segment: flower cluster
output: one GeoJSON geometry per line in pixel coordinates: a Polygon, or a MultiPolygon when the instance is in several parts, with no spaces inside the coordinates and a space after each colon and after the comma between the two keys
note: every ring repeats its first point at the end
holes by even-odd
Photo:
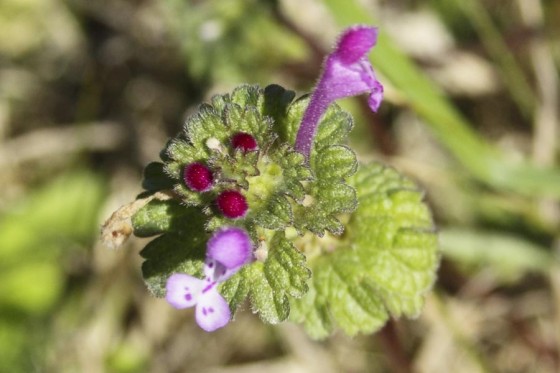
{"type": "MultiPolygon", "coordinates": [[[[253,259],[253,248],[249,237],[277,237],[269,244],[276,246],[270,255],[262,254],[262,279],[271,286],[278,304],[284,304],[287,294],[298,298],[305,292],[309,271],[305,266],[305,257],[286,239],[285,230],[291,226],[301,235],[309,232],[322,237],[326,231],[339,236],[345,229],[338,219],[340,214],[353,212],[357,205],[356,191],[345,182],[358,169],[355,154],[342,144],[352,126],[351,118],[333,103],[337,99],[368,92],[370,108],[377,110],[384,92],[366,56],[376,42],[377,29],[359,25],[344,32],[332,54],[327,57],[322,75],[306,107],[299,101],[291,102],[294,94],[274,86],[262,90],[247,86],[235,90],[231,95],[215,96],[210,105],[202,105],[197,114],[188,119],[183,133],[168,144],[164,159],[164,170],[173,182],[173,187],[182,204],[198,208],[208,217],[204,229],[214,233],[208,242],[204,267],[204,280],[187,274],[175,273],[166,281],[166,300],[176,308],[196,307],[196,320],[202,329],[210,332],[228,324],[236,304],[229,304],[217,290],[219,285],[253,259]]],[[[253,296],[257,303],[261,293],[253,296]]],[[[285,312],[278,319],[288,317],[285,312]]]]}
{"type": "MultiPolygon", "coordinates": [[[[184,183],[191,191],[200,193],[209,192],[212,188],[216,178],[216,171],[199,161],[195,161],[184,166],[183,171],[183,179],[184,183]]],[[[244,217],[249,207],[245,196],[237,189],[227,189],[220,192],[215,200],[215,202],[219,210],[226,218],[234,219],[244,217]]],[[[230,140],[231,150],[234,151],[238,150],[243,153],[258,150],[258,145],[256,140],[251,134],[243,132],[238,132],[233,135],[230,140]]],[[[212,138],[206,142],[206,146],[218,152],[224,151],[218,139],[212,138]]]]}
{"type": "Polygon", "coordinates": [[[243,85],[226,94],[214,96],[187,119],[182,132],[170,140],[160,155],[162,162],[154,162],[146,167],[143,185],[146,191],[139,199],[115,213],[106,236],[117,237],[115,229],[129,228],[125,221],[130,216],[135,236],[154,237],[139,254],[144,258],[142,273],[148,289],[154,296],[163,297],[176,309],[194,307],[196,321],[203,330],[211,332],[226,325],[239,307],[249,298],[252,310],[266,323],[276,324],[287,319],[302,323],[312,338],[326,337],[338,326],[349,335],[377,330],[392,317],[419,315],[426,292],[434,282],[439,260],[435,230],[429,209],[422,201],[422,192],[410,181],[391,168],[378,164],[360,165],[354,152],[345,144],[353,125],[352,117],[333,102],[338,99],[368,92],[370,109],[377,110],[384,92],[367,58],[367,54],[377,41],[377,29],[365,26],[354,26],[342,34],[334,50],[325,60],[323,72],[312,94],[298,98],[294,92],[275,85],[264,87],[243,85]]]}
{"type": "Polygon", "coordinates": [[[229,322],[231,315],[228,303],[217,291],[217,285],[226,280],[234,274],[243,266],[252,260],[252,246],[250,238],[244,230],[236,227],[227,227],[216,232],[207,243],[207,250],[204,271],[205,278],[201,279],[185,274],[175,273],[169,277],[166,287],[167,292],[166,299],[174,308],[181,309],[196,306],[195,317],[197,322],[202,329],[209,332],[213,331],[224,326],[229,322]]]}

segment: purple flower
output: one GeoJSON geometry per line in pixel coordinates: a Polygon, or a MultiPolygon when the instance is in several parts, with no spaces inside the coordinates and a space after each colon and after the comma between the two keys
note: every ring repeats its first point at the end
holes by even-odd
{"type": "Polygon", "coordinates": [[[207,254],[204,267],[204,280],[189,275],[176,273],[170,276],[166,285],[166,301],[176,308],[181,309],[196,306],[195,317],[198,324],[203,330],[210,332],[225,326],[231,318],[231,314],[228,303],[217,291],[217,285],[227,279],[235,273],[244,265],[250,262],[252,258],[252,246],[249,236],[242,228],[229,227],[217,231],[207,243],[207,254]]]}
{"type": "Polygon", "coordinates": [[[247,234],[243,229],[235,227],[226,227],[216,232],[210,239],[207,244],[207,257],[222,265],[227,269],[236,271],[250,260],[252,252],[251,251],[252,247],[251,242],[247,234]]]}
{"type": "Polygon", "coordinates": [[[313,141],[319,121],[331,103],[338,99],[369,92],[368,104],[373,111],[377,111],[383,97],[383,87],[376,77],[373,69],[367,57],[369,51],[377,42],[377,28],[365,26],[354,26],[344,31],[339,40],[334,50],[325,60],[323,72],[316,86],[304,115],[296,138],[295,149],[309,158],[313,141]]]}

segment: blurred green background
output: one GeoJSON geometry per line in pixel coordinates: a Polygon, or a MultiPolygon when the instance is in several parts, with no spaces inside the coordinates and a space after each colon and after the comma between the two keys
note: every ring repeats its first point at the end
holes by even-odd
{"type": "Polygon", "coordinates": [[[0,372],[431,372],[560,372],[560,120],[560,3],[553,0],[426,0],[365,1],[351,0],[4,0],[0,1],[0,245],[0,372]],[[364,97],[341,102],[357,119],[351,142],[363,161],[379,160],[414,178],[425,190],[439,229],[442,258],[438,281],[419,320],[395,320],[375,335],[350,338],[338,333],[323,342],[310,341],[297,325],[265,326],[247,310],[238,314],[236,322],[213,334],[205,334],[192,320],[192,311],[176,311],[161,300],[150,298],[141,280],[139,251],[146,241],[132,238],[120,251],[110,251],[98,243],[99,227],[110,213],[139,194],[143,166],[156,159],[167,138],[178,132],[185,117],[213,94],[227,92],[240,83],[279,84],[305,94],[318,76],[322,59],[340,30],[353,22],[379,25],[382,35],[370,57],[386,89],[386,98],[378,114],[369,113],[364,97]]]}

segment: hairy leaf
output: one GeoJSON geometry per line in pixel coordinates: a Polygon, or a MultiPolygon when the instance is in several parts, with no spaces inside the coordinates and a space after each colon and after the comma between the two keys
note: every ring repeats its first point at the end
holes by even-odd
{"type": "Polygon", "coordinates": [[[310,282],[310,290],[302,299],[294,301],[292,319],[303,323],[309,334],[317,338],[326,337],[337,324],[349,335],[371,332],[380,328],[390,316],[398,317],[402,315],[413,317],[419,313],[423,303],[423,294],[432,285],[439,260],[436,238],[429,210],[422,201],[422,193],[415,188],[413,183],[401,176],[393,169],[375,164],[362,167],[350,181],[357,191],[359,207],[352,215],[347,226],[347,233],[332,244],[334,238],[330,237],[330,250],[309,261],[314,276],[310,282]]]}
{"type": "Polygon", "coordinates": [[[164,201],[153,200],[132,216],[132,221],[135,235],[142,237],[152,236],[158,234],[162,235],[149,242],[140,254],[145,260],[142,266],[143,277],[151,293],[158,297],[163,297],[165,293],[165,285],[169,276],[174,273],[188,273],[192,275],[200,275],[205,254],[205,247],[208,236],[204,229],[204,222],[203,215],[196,209],[180,205],[177,201],[170,200],[164,201]]]}
{"type": "Polygon", "coordinates": [[[263,262],[256,262],[247,266],[223,285],[221,289],[223,295],[229,301],[231,310],[235,311],[240,303],[249,295],[253,312],[257,313],[266,322],[275,324],[284,320],[288,317],[290,310],[290,297],[294,298],[301,297],[307,290],[307,282],[310,276],[310,272],[305,265],[305,257],[284,237],[284,233],[280,232],[275,234],[270,243],[267,259],[263,262]]]}

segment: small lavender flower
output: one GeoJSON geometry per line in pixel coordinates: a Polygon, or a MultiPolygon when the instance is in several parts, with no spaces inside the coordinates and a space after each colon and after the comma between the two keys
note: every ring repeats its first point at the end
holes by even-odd
{"type": "Polygon", "coordinates": [[[224,326],[230,321],[231,315],[228,303],[217,291],[217,285],[227,279],[235,273],[244,265],[250,262],[252,258],[252,246],[249,236],[242,228],[230,227],[217,231],[207,243],[207,254],[204,267],[204,280],[189,275],[176,273],[170,276],[166,285],[166,300],[175,308],[180,309],[189,308],[195,306],[195,318],[198,324],[204,331],[211,332],[224,326]]]}
{"type": "Polygon", "coordinates": [[[312,145],[319,121],[331,103],[338,99],[370,92],[368,103],[372,111],[377,111],[383,97],[383,87],[376,77],[373,69],[367,57],[369,51],[377,42],[377,28],[365,26],[355,26],[346,30],[341,36],[334,50],[325,60],[323,72],[316,86],[304,115],[296,138],[295,149],[303,154],[309,159],[312,145]]]}

